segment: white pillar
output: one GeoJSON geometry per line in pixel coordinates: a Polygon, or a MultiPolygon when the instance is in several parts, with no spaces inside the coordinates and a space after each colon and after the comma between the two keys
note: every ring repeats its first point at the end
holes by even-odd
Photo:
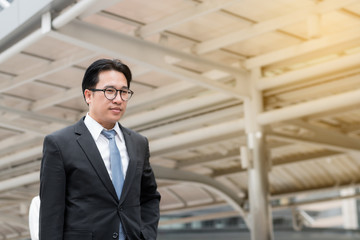
{"type": "MultiPolygon", "coordinates": [[[[346,229],[358,229],[359,225],[358,224],[358,216],[357,211],[356,198],[348,198],[350,199],[346,199],[342,200],[342,214],[344,226],[342,226],[346,229]]],[[[347,189],[341,190],[341,194],[342,196],[353,195],[355,194],[355,190],[352,188],[347,189]]]]}
{"type": "Polygon", "coordinates": [[[256,82],[260,77],[260,68],[257,69],[253,69],[251,73],[251,99],[248,98],[244,100],[245,112],[245,123],[248,140],[248,147],[251,153],[250,163],[248,168],[249,190],[250,220],[249,218],[251,237],[252,240],[272,240],[273,236],[272,217],[269,202],[269,188],[268,177],[269,165],[265,143],[265,139],[263,128],[257,121],[258,114],[263,111],[262,93],[255,88],[256,82]]]}

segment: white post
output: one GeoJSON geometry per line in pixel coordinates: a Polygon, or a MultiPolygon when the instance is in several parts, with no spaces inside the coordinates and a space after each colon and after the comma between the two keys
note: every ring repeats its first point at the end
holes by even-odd
{"type": "Polygon", "coordinates": [[[268,177],[269,165],[265,143],[263,128],[257,121],[257,115],[263,111],[262,94],[255,88],[257,80],[260,78],[261,70],[258,68],[251,71],[251,99],[248,98],[244,100],[245,112],[245,123],[248,140],[248,147],[251,152],[251,159],[248,168],[249,190],[250,219],[249,219],[251,235],[251,240],[272,240],[273,236],[272,219],[269,202],[269,188],[268,177]]]}
{"type": "MultiPolygon", "coordinates": [[[[350,199],[346,199],[342,200],[342,214],[344,226],[342,226],[346,229],[358,229],[359,225],[358,224],[358,216],[357,211],[356,198],[348,198],[350,199]]],[[[341,190],[341,194],[342,196],[353,195],[355,194],[355,190],[352,188],[348,188],[350,189],[345,189],[341,190]]]]}

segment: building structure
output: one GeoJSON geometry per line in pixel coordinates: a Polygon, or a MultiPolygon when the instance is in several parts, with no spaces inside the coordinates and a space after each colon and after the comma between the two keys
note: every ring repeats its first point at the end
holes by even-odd
{"type": "MultiPolygon", "coordinates": [[[[122,123],[149,137],[152,155],[151,159],[162,196],[161,209],[163,218],[159,226],[240,216],[250,230],[252,240],[273,240],[272,212],[278,209],[292,209],[294,228],[299,229],[312,219],[305,205],[342,200],[356,201],[359,196],[360,136],[360,2],[356,0],[286,0],[155,0],[151,1],[139,0],[67,0],[9,1],[1,0],[0,24],[0,239],[19,239],[28,236],[27,209],[32,197],[38,193],[39,169],[43,137],[48,133],[77,121],[87,110],[81,95],[80,82],[85,68],[97,57],[120,58],[133,69],[134,77],[132,88],[135,92],[122,123]],[[198,215],[172,219],[165,218],[175,213],[197,210],[198,215]],[[209,209],[230,207],[230,209],[213,213],[209,209]]],[[[357,217],[348,213],[345,226],[357,227],[357,217]]]]}

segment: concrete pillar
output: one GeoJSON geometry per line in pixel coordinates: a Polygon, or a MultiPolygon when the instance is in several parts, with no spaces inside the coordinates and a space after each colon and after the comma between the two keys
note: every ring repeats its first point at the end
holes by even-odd
{"type": "MultiPolygon", "coordinates": [[[[359,226],[358,223],[357,203],[356,205],[357,198],[348,198],[350,199],[346,199],[342,200],[342,211],[343,223],[344,223],[343,227],[346,229],[358,229],[359,226]]],[[[354,195],[355,193],[355,189],[353,188],[347,188],[349,189],[344,189],[340,191],[341,196],[354,195]]]]}
{"type": "Polygon", "coordinates": [[[265,138],[263,128],[257,121],[257,115],[263,111],[262,93],[255,88],[256,82],[260,77],[261,72],[260,69],[253,69],[251,73],[251,99],[249,98],[244,100],[245,114],[245,126],[248,139],[248,147],[250,151],[250,159],[248,171],[249,187],[249,197],[250,213],[249,226],[251,233],[251,240],[273,240],[273,234],[272,219],[269,201],[269,189],[268,176],[269,166],[267,154],[267,150],[265,144],[265,138]]]}

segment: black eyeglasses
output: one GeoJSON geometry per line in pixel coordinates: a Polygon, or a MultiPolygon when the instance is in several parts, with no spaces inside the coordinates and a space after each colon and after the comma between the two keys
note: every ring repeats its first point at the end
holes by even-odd
{"type": "Polygon", "coordinates": [[[134,93],[132,90],[128,89],[119,89],[119,90],[113,87],[108,87],[104,89],[88,89],[93,92],[97,91],[101,91],[104,92],[104,96],[109,100],[112,100],[116,98],[118,92],[120,92],[120,96],[123,101],[127,101],[131,98],[134,93]]]}

